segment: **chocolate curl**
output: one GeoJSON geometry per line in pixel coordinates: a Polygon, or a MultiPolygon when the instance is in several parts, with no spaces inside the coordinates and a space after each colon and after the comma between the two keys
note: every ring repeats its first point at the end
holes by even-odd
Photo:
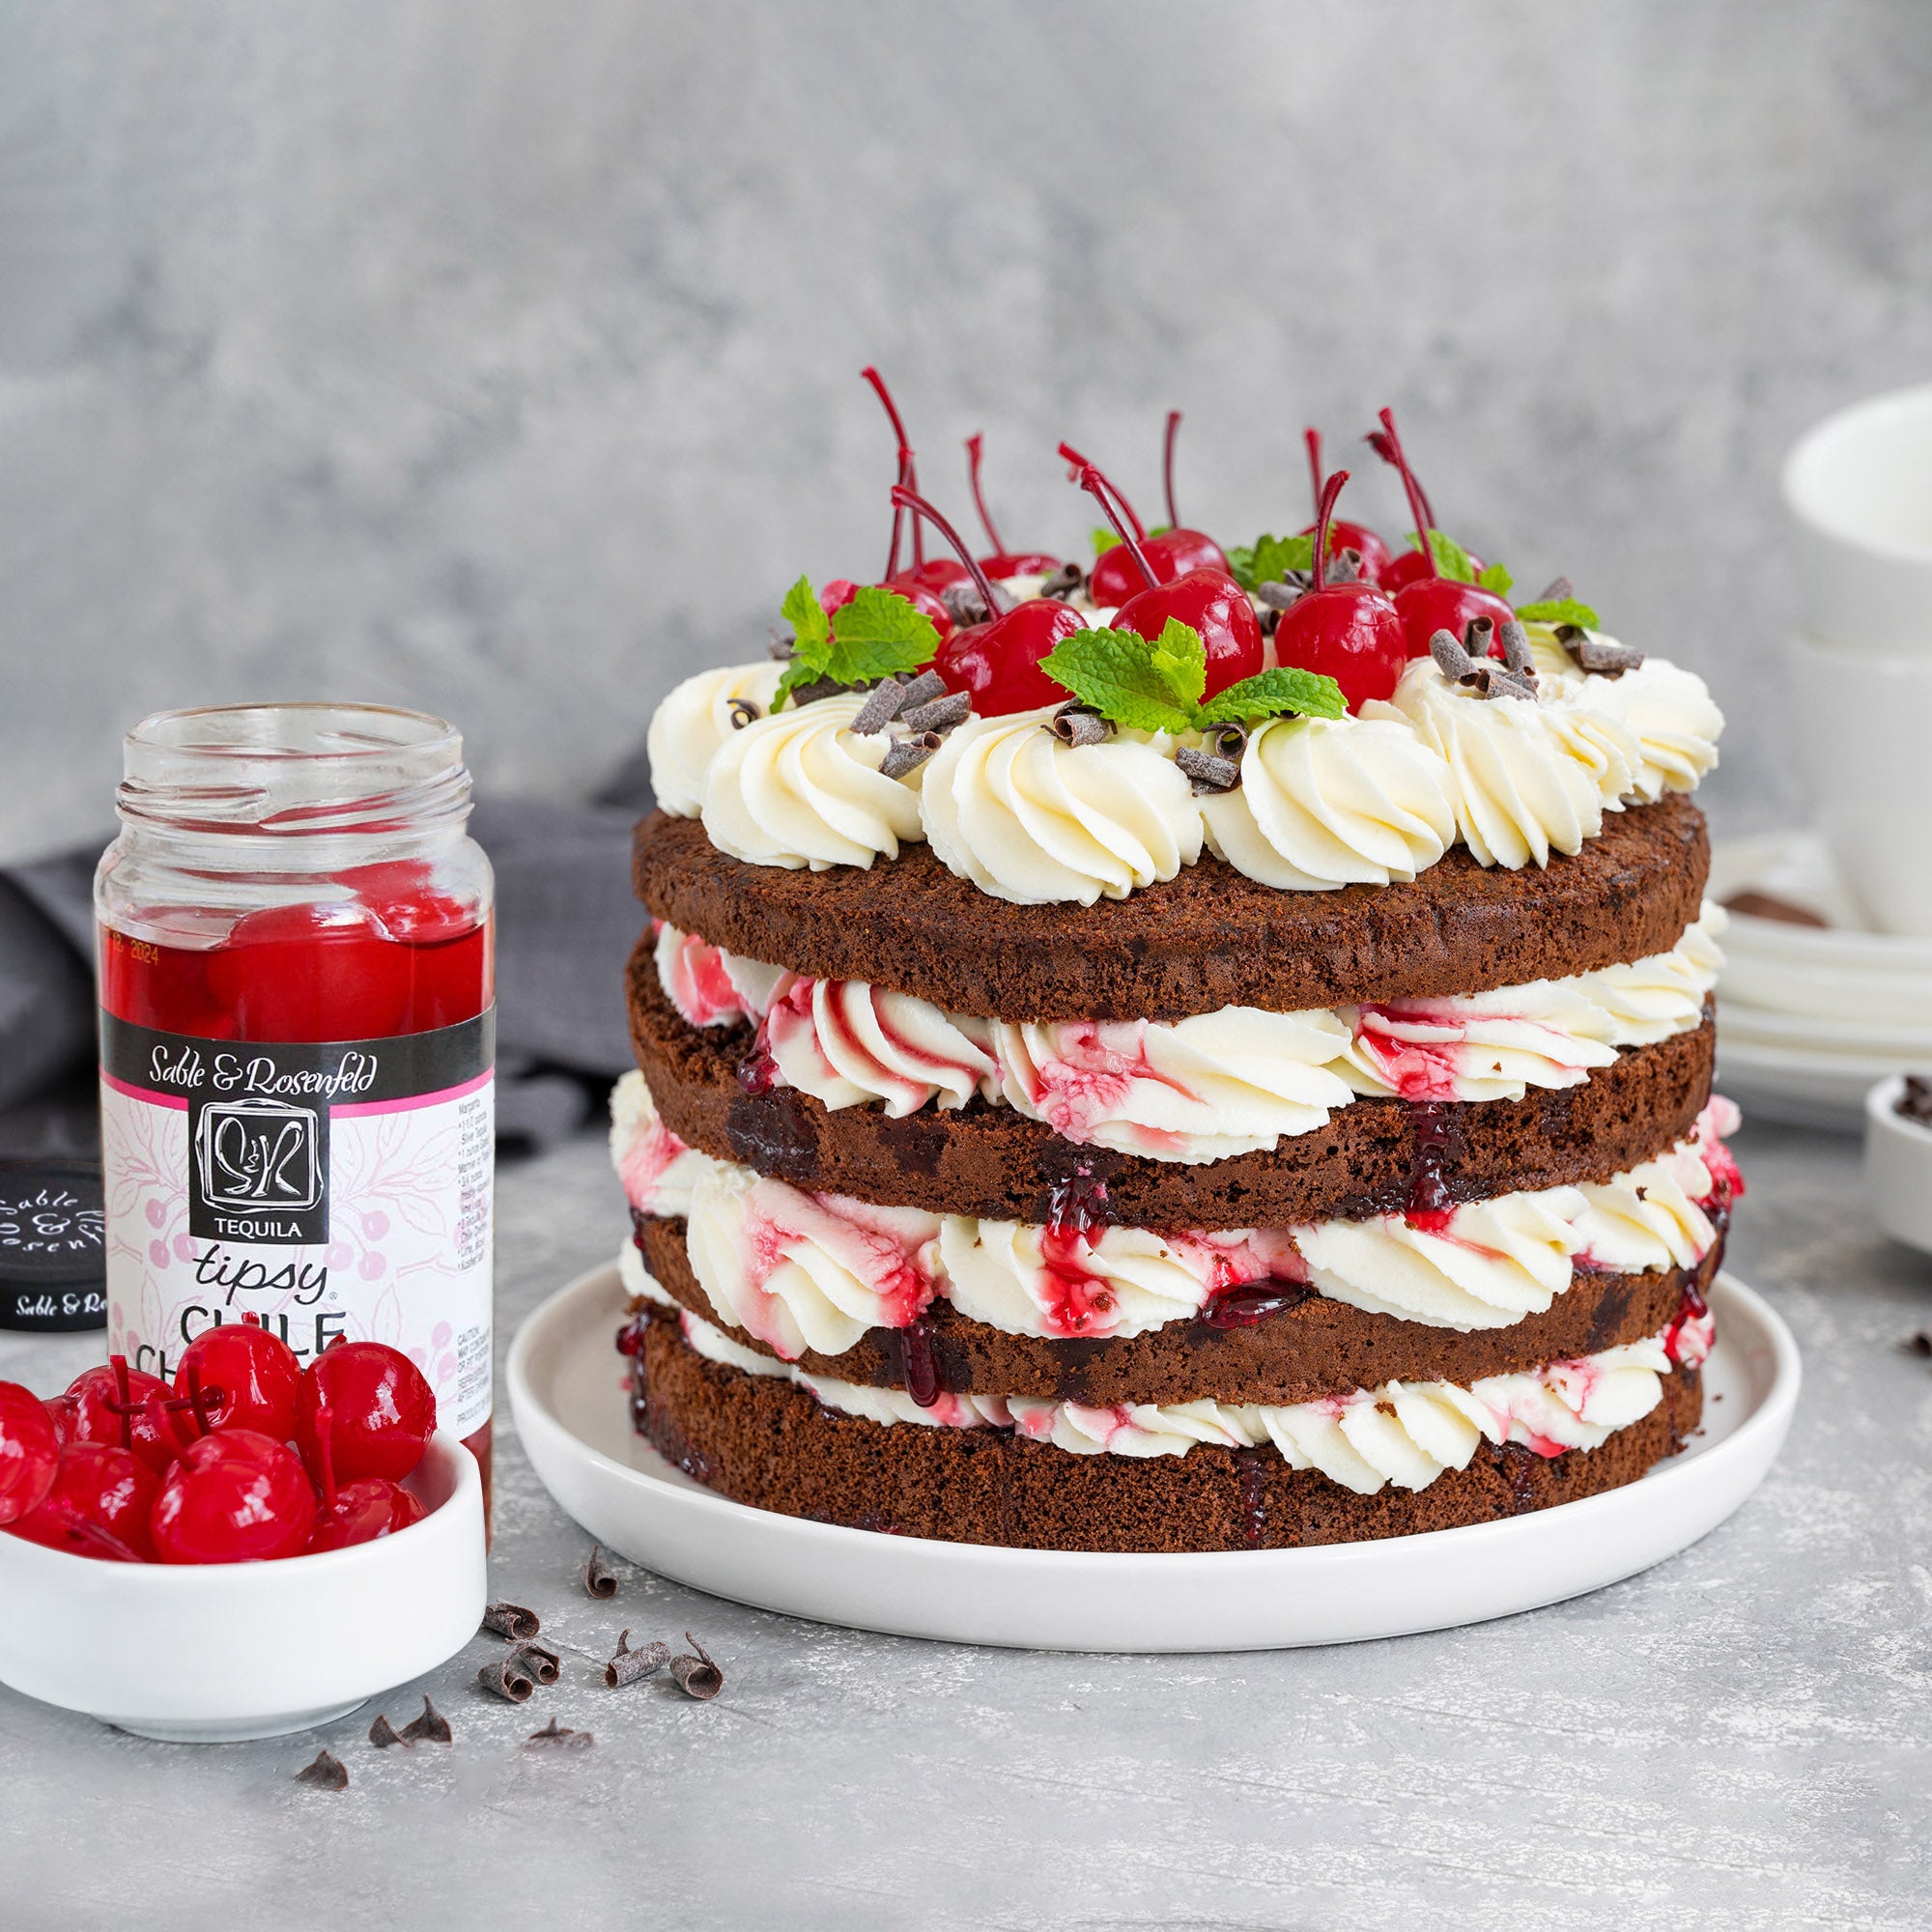
{"type": "Polygon", "coordinates": [[[424,1709],[420,1716],[403,1728],[400,1737],[406,1744],[426,1741],[447,1746],[453,1742],[453,1732],[448,1722],[425,1694],[423,1701],[424,1709]]]}
{"type": "Polygon", "coordinates": [[[1541,593],[1538,598],[1532,601],[1542,603],[1558,603],[1567,602],[1575,598],[1576,589],[1573,582],[1565,576],[1558,575],[1541,593]]]}
{"type": "Polygon", "coordinates": [[[1085,576],[1076,562],[1068,561],[1062,564],[1058,570],[1043,581],[1039,592],[1040,597],[1063,601],[1079,593],[1085,582],[1085,576]]]}
{"type": "Polygon", "coordinates": [[[524,1643],[511,1654],[515,1663],[534,1679],[537,1684],[548,1687],[557,1682],[560,1674],[560,1661],[556,1653],[532,1643],[524,1643]]]}
{"type": "Polygon", "coordinates": [[[544,1729],[530,1735],[526,1741],[526,1748],[585,1748],[594,1745],[594,1737],[591,1733],[559,1726],[554,1717],[544,1729]]]}
{"type": "Polygon", "coordinates": [[[1328,585],[1360,581],[1363,575],[1363,557],[1359,551],[1351,547],[1344,547],[1327,559],[1324,576],[1328,585]]]}
{"type": "Polygon", "coordinates": [[[480,1627],[518,1643],[527,1643],[539,1634],[541,1627],[539,1617],[530,1610],[506,1603],[498,1603],[486,1606],[480,1627]]]}
{"type": "Polygon", "coordinates": [[[1511,618],[1504,621],[1500,630],[1505,664],[1508,669],[1535,683],[1534,658],[1525,630],[1519,620],[1511,618]]]}
{"type": "Polygon", "coordinates": [[[1309,586],[1309,581],[1303,573],[1295,572],[1281,580],[1262,582],[1254,591],[1258,600],[1277,613],[1287,611],[1305,594],[1309,586]]]}
{"type": "Polygon", "coordinates": [[[1461,640],[1445,628],[1434,633],[1430,640],[1430,653],[1440,673],[1452,682],[1459,683],[1474,677],[1476,667],[1461,640]]]}
{"type": "Polygon", "coordinates": [[[899,722],[913,732],[945,731],[964,722],[971,712],[971,696],[964,693],[949,693],[927,701],[909,706],[901,712],[899,722]]]}
{"type": "Polygon", "coordinates": [[[513,1651],[483,1665],[477,1673],[477,1682],[484,1690],[514,1703],[526,1702],[533,1693],[536,1682],[524,1664],[521,1651],[513,1651]]]}
{"type": "Polygon", "coordinates": [[[346,1767],[327,1749],[322,1749],[311,1763],[296,1775],[293,1781],[302,1782],[327,1791],[339,1792],[346,1789],[350,1780],[346,1767]]]}
{"type": "Polygon", "coordinates": [[[1175,753],[1175,763],[1191,781],[1194,795],[1228,792],[1239,784],[1239,765],[1231,759],[1184,746],[1175,753]]]}
{"type": "Polygon", "coordinates": [[[1114,725],[1092,709],[1076,702],[1063,705],[1045,725],[1046,729],[1063,743],[1074,747],[1096,744],[1104,741],[1114,733],[1114,725]]]}
{"type": "Polygon", "coordinates": [[[1587,672],[1615,678],[1626,671],[1640,668],[1646,659],[1644,653],[1620,644],[1593,638],[1575,627],[1565,626],[1558,634],[1566,648],[1581,669],[1587,672]],[[1574,638],[1564,632],[1575,632],[1574,638]]]}
{"type": "Polygon", "coordinates": [[[890,747],[880,767],[881,775],[889,779],[901,779],[917,768],[941,748],[944,739],[937,730],[927,730],[916,736],[895,740],[890,747]]]}
{"type": "Polygon", "coordinates": [[[696,1655],[680,1655],[669,1660],[669,1671],[685,1695],[697,1700],[708,1700],[718,1695],[724,1685],[722,1672],[699,1642],[687,1631],[685,1634],[696,1655]]]}
{"type": "Polygon", "coordinates": [[[731,698],[727,707],[734,729],[743,729],[762,715],[757,704],[749,698],[740,696],[731,698]]]}
{"type": "Polygon", "coordinates": [[[856,735],[867,736],[878,734],[898,716],[905,703],[907,686],[896,677],[887,677],[872,689],[849,727],[856,735]]]}
{"type": "Polygon", "coordinates": [[[409,1750],[413,1747],[413,1742],[396,1731],[385,1714],[380,1714],[368,1732],[369,1742],[378,1748],[385,1748],[396,1745],[409,1750]]]}
{"type": "Polygon", "coordinates": [[[617,1594],[618,1579],[609,1567],[601,1545],[593,1544],[582,1572],[582,1583],[588,1595],[599,1601],[609,1601],[617,1594]]]}
{"type": "Polygon", "coordinates": [[[769,659],[782,663],[789,662],[796,654],[795,638],[789,629],[774,626],[769,628],[767,651],[769,659]]]}
{"type": "Polygon", "coordinates": [[[620,1632],[616,1652],[606,1667],[605,1680],[609,1688],[622,1688],[655,1674],[670,1662],[671,1655],[668,1645],[660,1640],[654,1640],[640,1649],[633,1649],[628,1646],[629,1629],[620,1632]]]}

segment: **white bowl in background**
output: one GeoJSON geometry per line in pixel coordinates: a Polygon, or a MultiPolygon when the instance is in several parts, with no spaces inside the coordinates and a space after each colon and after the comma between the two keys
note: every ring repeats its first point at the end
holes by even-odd
{"type": "Polygon", "coordinates": [[[1932,1129],[1898,1114],[1895,1106],[1904,1090],[1904,1075],[1894,1075],[1875,1083],[1866,1095],[1865,1177],[1868,1196],[1880,1224],[1894,1239],[1932,1254],[1932,1129]]]}
{"type": "Polygon", "coordinates": [[[280,1735],[327,1722],[445,1661],[475,1634],[488,1595],[479,1465],[457,1437],[439,1433],[408,1484],[429,1513],[407,1530],[347,1548],[274,1561],[213,1565],[130,1564],[85,1558],[0,1533],[0,1601],[7,1614],[0,1681],[33,1698],[88,1715],[138,1735],[175,1742],[226,1742],[280,1735]]]}

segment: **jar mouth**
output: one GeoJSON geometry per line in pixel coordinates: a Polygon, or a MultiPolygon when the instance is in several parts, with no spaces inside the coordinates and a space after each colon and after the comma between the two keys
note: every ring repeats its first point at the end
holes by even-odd
{"type": "Polygon", "coordinates": [[[124,739],[125,776],[116,797],[122,820],[185,832],[315,835],[396,831],[439,825],[468,815],[470,785],[458,730],[440,717],[395,707],[366,704],[297,702],[201,707],[156,713],[141,721],[124,739]]]}

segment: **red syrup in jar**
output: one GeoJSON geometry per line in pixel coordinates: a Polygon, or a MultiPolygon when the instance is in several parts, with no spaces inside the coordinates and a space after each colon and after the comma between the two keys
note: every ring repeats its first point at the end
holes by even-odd
{"type": "Polygon", "coordinates": [[[469,787],[456,734],[439,721],[368,707],[291,706],[161,716],[130,734],[121,838],[103,860],[97,886],[102,1021],[103,1162],[109,1181],[109,1339],[141,1368],[171,1378],[196,1333],[253,1316],[307,1364],[336,1340],[383,1340],[412,1357],[436,1391],[438,1425],[457,1432],[482,1466],[487,1522],[492,1481],[491,1292],[494,1130],[494,937],[489,865],[464,832],[469,787]],[[223,756],[251,767],[267,807],[328,817],[327,836],[310,841],[273,817],[222,826],[219,844],[195,845],[208,829],[197,787],[233,783],[223,756]],[[166,766],[147,767],[157,733],[166,766]]]}

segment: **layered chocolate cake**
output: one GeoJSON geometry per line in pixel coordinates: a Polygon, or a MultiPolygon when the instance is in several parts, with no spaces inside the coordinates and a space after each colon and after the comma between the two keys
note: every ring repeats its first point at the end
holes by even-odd
{"type": "Polygon", "coordinates": [[[1062,446],[1115,527],[1088,568],[1002,547],[976,558],[913,486],[903,436],[893,558],[879,584],[794,585],[771,660],[700,672],[672,691],[649,733],[657,810],[637,829],[635,883],[650,918],[627,982],[639,1070],[614,1094],[613,1152],[635,1223],[623,1252],[637,1428],[674,1463],[725,1495],[776,1512],[922,1537],[1051,1548],[1170,1551],[1277,1547],[1416,1533],[1544,1507],[1634,1481],[1696,1427],[1713,1324],[1705,1298],[1739,1178],[1722,1142],[1736,1116],[1710,1093],[1719,912],[1702,903],[1708,845],[1690,792],[1715,762],[1721,718],[1695,675],[1613,641],[1565,582],[1513,608],[1509,579],[1438,530],[1384,414],[1376,447],[1401,470],[1416,530],[1403,549],[1333,515],[1342,478],[1321,475],[1312,529],[1228,552],[1179,523],[1151,536],[1104,475],[1062,446]],[[919,532],[931,523],[961,555],[926,558],[919,532]]]}

